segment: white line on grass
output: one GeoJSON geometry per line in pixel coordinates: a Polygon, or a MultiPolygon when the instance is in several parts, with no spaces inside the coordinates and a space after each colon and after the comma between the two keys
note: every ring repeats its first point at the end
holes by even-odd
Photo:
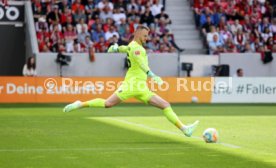
{"type": "Polygon", "coordinates": [[[21,149],[0,149],[0,152],[49,152],[66,151],[109,151],[107,152],[114,151],[121,151],[138,150],[136,151],[142,150],[140,151],[149,150],[169,150],[167,149],[181,150],[186,149],[191,147],[172,148],[158,147],[144,147],[142,148],[39,148],[21,149]]]}
{"type": "MultiPolygon", "coordinates": [[[[152,131],[165,133],[168,134],[179,136],[183,137],[183,135],[178,133],[166,130],[163,130],[147,126],[146,125],[133,122],[132,122],[125,120],[114,118],[108,118],[110,117],[106,118],[108,117],[104,118],[107,119],[119,122],[130,125],[139,127],[145,129],[152,131]]],[[[234,148],[240,148],[242,147],[235,145],[226,143],[218,142],[220,143],[216,143],[227,147],[234,148]]],[[[197,136],[193,136],[190,138],[199,139],[197,140],[202,140],[202,138],[197,136]]],[[[92,119],[93,119],[93,117],[89,118],[92,119]]]]}

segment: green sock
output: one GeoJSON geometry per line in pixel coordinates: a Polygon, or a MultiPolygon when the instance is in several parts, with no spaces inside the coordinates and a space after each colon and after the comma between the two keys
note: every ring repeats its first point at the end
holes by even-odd
{"type": "Polygon", "coordinates": [[[105,106],[105,99],[97,98],[95,99],[93,99],[82,103],[82,107],[100,107],[104,108],[105,106]]]}
{"type": "Polygon", "coordinates": [[[167,119],[173,124],[181,130],[184,130],[185,129],[185,125],[180,121],[178,117],[174,112],[170,106],[168,107],[164,109],[163,108],[163,112],[167,119]]]}

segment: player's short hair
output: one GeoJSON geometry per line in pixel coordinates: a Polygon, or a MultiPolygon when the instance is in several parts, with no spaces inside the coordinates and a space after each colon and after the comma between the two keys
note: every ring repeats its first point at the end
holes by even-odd
{"type": "Polygon", "coordinates": [[[140,26],[137,26],[136,31],[139,31],[144,29],[148,31],[151,30],[146,26],[142,25],[138,25],[140,26]]]}
{"type": "Polygon", "coordinates": [[[241,68],[239,68],[239,70],[238,68],[236,72],[239,73],[244,70],[241,68]]]}

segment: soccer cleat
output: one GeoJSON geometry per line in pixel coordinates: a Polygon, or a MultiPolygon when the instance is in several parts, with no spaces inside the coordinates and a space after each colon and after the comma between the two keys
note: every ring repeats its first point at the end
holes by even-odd
{"type": "Polygon", "coordinates": [[[185,127],[187,128],[183,131],[185,135],[185,136],[190,137],[191,137],[191,136],[195,130],[198,124],[199,124],[199,120],[196,121],[192,124],[185,127]]]}
{"type": "Polygon", "coordinates": [[[78,109],[80,106],[81,108],[81,101],[77,100],[79,101],[75,101],[74,103],[69,104],[64,107],[63,112],[68,112],[78,109]]]}

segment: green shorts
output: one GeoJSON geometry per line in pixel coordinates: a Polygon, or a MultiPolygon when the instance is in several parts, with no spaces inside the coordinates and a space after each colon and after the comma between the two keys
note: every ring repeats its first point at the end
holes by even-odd
{"type": "Polygon", "coordinates": [[[149,89],[146,82],[144,81],[137,81],[131,80],[133,81],[124,81],[121,86],[117,89],[115,93],[122,101],[124,101],[130,98],[134,98],[138,100],[147,104],[151,97],[155,95],[155,93],[149,90],[149,89]]]}

